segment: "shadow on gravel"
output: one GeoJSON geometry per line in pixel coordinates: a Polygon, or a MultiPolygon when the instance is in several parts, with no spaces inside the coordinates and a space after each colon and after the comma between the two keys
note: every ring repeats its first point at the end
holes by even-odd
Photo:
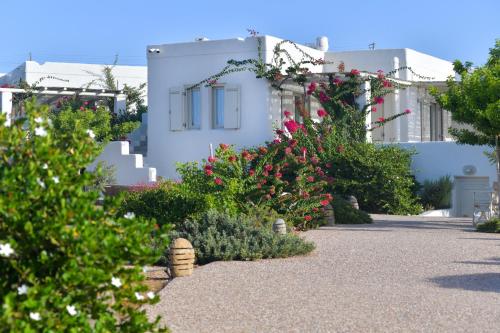
{"type": "Polygon", "coordinates": [[[457,263],[468,264],[487,265],[500,265],[500,258],[496,257],[488,259],[485,261],[464,261],[454,262],[457,263]]]}
{"type": "Polygon", "coordinates": [[[459,289],[475,291],[492,292],[500,293],[500,273],[477,273],[479,274],[456,275],[446,276],[442,276],[429,279],[429,281],[443,288],[459,289]]]}
{"type": "Polygon", "coordinates": [[[374,220],[374,224],[352,225],[338,225],[347,230],[379,231],[383,231],[387,229],[403,229],[426,230],[449,230],[447,229],[460,230],[470,232],[475,231],[472,227],[465,223],[455,223],[435,221],[436,222],[426,221],[396,221],[378,220],[374,220]]]}

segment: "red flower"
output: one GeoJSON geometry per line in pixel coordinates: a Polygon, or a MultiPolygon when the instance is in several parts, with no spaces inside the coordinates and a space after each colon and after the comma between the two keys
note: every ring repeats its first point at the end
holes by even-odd
{"type": "Polygon", "coordinates": [[[231,157],[230,155],[228,159],[229,161],[230,162],[235,162],[237,159],[237,157],[233,155],[231,155],[231,157]]]}
{"type": "Polygon", "coordinates": [[[342,84],[342,80],[340,78],[336,77],[333,81],[333,85],[334,84],[338,86],[342,84]]]}
{"type": "Polygon", "coordinates": [[[316,207],[314,207],[312,208],[313,212],[317,212],[320,210],[316,207]]]}
{"type": "Polygon", "coordinates": [[[208,157],[208,162],[211,163],[217,162],[215,161],[217,160],[216,157],[212,156],[211,156],[208,157]]]}
{"type": "Polygon", "coordinates": [[[83,105],[82,107],[81,105],[80,110],[83,111],[84,109],[83,105]]]}
{"type": "Polygon", "coordinates": [[[372,112],[377,112],[377,108],[373,106],[371,109],[372,112]]]}
{"type": "Polygon", "coordinates": [[[287,129],[290,133],[295,133],[300,127],[298,123],[293,120],[287,120],[289,121],[285,121],[284,124],[287,129]]]}
{"type": "Polygon", "coordinates": [[[308,176],[307,179],[307,181],[312,182],[314,182],[314,177],[312,176],[308,176]]]}
{"type": "Polygon", "coordinates": [[[255,186],[259,189],[263,188],[261,187],[263,186],[259,183],[255,186]]]}
{"type": "Polygon", "coordinates": [[[230,145],[222,143],[219,145],[221,149],[225,151],[226,150],[230,147],[228,146],[230,145]]]}
{"type": "Polygon", "coordinates": [[[88,105],[89,103],[90,102],[86,101],[85,100],[84,105],[88,105]]]}
{"type": "Polygon", "coordinates": [[[382,123],[385,122],[385,118],[383,117],[379,117],[377,120],[377,121],[382,123]]]}
{"type": "Polygon", "coordinates": [[[338,150],[336,151],[340,153],[344,152],[345,149],[343,145],[339,145],[336,150],[338,150]]]}
{"type": "Polygon", "coordinates": [[[266,170],[265,169],[262,173],[263,176],[268,177],[269,176],[269,172],[266,170]]]}
{"type": "Polygon", "coordinates": [[[283,175],[279,172],[276,172],[275,174],[275,178],[280,179],[282,176],[283,175]]]}
{"type": "Polygon", "coordinates": [[[409,109],[407,109],[403,112],[406,114],[410,114],[411,112],[411,110],[409,109]]]}
{"type": "Polygon", "coordinates": [[[258,149],[261,154],[265,154],[269,151],[264,147],[259,147],[258,149]]]}
{"type": "Polygon", "coordinates": [[[253,169],[250,169],[249,171],[249,175],[252,176],[254,176],[255,172],[253,169]]]}
{"type": "Polygon", "coordinates": [[[318,116],[320,117],[324,117],[328,114],[327,113],[324,109],[318,109],[317,112],[318,116]]]}
{"type": "Polygon", "coordinates": [[[266,184],[267,182],[266,178],[265,180],[264,178],[261,182],[261,184],[266,184]]]}
{"type": "Polygon", "coordinates": [[[288,111],[284,111],[285,118],[286,116],[287,118],[291,116],[291,112],[288,111]]]}
{"type": "Polygon", "coordinates": [[[298,141],[295,139],[293,139],[289,141],[289,146],[293,148],[294,147],[298,144],[298,141]]]}
{"type": "Polygon", "coordinates": [[[307,152],[307,148],[303,147],[300,149],[300,150],[302,154],[306,154],[307,152]]]}
{"type": "Polygon", "coordinates": [[[281,139],[279,138],[277,138],[273,140],[274,145],[275,144],[277,144],[281,143],[281,139]]]}
{"type": "Polygon", "coordinates": [[[317,86],[318,85],[314,82],[311,82],[309,86],[308,87],[307,94],[310,95],[316,90],[317,86]]]}
{"type": "Polygon", "coordinates": [[[204,164],[204,169],[207,170],[212,170],[213,168],[213,166],[208,164],[206,164],[205,166],[204,164]]]}
{"type": "Polygon", "coordinates": [[[384,102],[384,98],[380,96],[376,97],[375,97],[374,101],[378,104],[383,104],[384,102]]]}
{"type": "Polygon", "coordinates": [[[268,171],[272,171],[273,170],[273,166],[269,164],[268,164],[264,166],[264,170],[268,171]]]}
{"type": "Polygon", "coordinates": [[[210,169],[206,169],[205,172],[206,175],[209,176],[213,175],[213,171],[210,169]]]}
{"type": "Polygon", "coordinates": [[[223,183],[222,179],[220,178],[215,178],[214,180],[215,184],[220,185],[224,184],[223,183]]]}
{"type": "Polygon", "coordinates": [[[328,168],[331,168],[332,167],[331,163],[326,163],[326,165],[324,165],[328,168]]]}
{"type": "Polygon", "coordinates": [[[329,101],[330,99],[326,94],[325,92],[321,91],[319,94],[319,98],[321,103],[325,103],[329,101]]]}
{"type": "Polygon", "coordinates": [[[309,215],[307,215],[304,217],[305,221],[311,221],[312,219],[313,218],[309,215]]]}
{"type": "Polygon", "coordinates": [[[320,204],[323,206],[325,206],[329,204],[329,200],[323,200],[319,202],[321,203],[320,204]]]}
{"type": "Polygon", "coordinates": [[[303,192],[302,195],[303,198],[306,199],[310,197],[309,193],[307,192],[303,192]]]}
{"type": "Polygon", "coordinates": [[[254,158],[252,156],[248,151],[244,150],[241,154],[244,159],[248,161],[250,161],[254,158]]]}
{"type": "Polygon", "coordinates": [[[360,71],[356,69],[352,69],[350,72],[351,75],[356,76],[360,74],[360,71]]]}
{"type": "Polygon", "coordinates": [[[285,148],[285,154],[287,154],[287,155],[292,153],[292,149],[290,147],[286,147],[288,148],[285,148]]]}
{"type": "Polygon", "coordinates": [[[279,136],[280,135],[284,134],[284,131],[280,129],[277,129],[276,132],[279,136]]]}
{"type": "Polygon", "coordinates": [[[393,87],[392,86],[392,85],[390,81],[386,80],[383,81],[383,86],[387,88],[393,87]]]}

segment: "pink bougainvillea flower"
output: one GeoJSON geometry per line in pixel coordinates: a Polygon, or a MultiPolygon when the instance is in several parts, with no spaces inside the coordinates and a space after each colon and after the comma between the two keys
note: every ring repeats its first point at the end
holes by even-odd
{"type": "Polygon", "coordinates": [[[380,117],[376,120],[379,122],[384,122],[385,120],[385,118],[384,117],[380,117]]]}
{"type": "Polygon", "coordinates": [[[86,101],[85,100],[84,105],[88,105],[89,103],[90,102],[86,101]]]}
{"type": "Polygon", "coordinates": [[[277,144],[281,143],[281,139],[279,138],[277,138],[273,140],[274,145],[275,144],[277,144]]]}
{"type": "Polygon", "coordinates": [[[207,165],[204,165],[204,169],[207,170],[212,170],[213,168],[213,166],[209,164],[205,164],[207,165]]]}
{"type": "Polygon", "coordinates": [[[360,71],[356,69],[352,69],[350,72],[350,74],[356,76],[360,74],[360,71]]]}
{"type": "Polygon", "coordinates": [[[288,161],[287,163],[286,161],[283,165],[284,168],[288,167],[289,165],[288,161]]]}
{"type": "Polygon", "coordinates": [[[319,98],[321,103],[325,103],[329,101],[330,99],[323,90],[319,94],[319,98]]]}
{"type": "Polygon", "coordinates": [[[303,192],[302,195],[303,198],[306,199],[310,197],[310,194],[307,192],[303,192]]]}
{"type": "Polygon", "coordinates": [[[383,85],[385,88],[389,88],[392,87],[392,83],[390,81],[386,80],[383,81],[383,85]]]}
{"type": "Polygon", "coordinates": [[[224,184],[223,183],[222,179],[220,178],[215,178],[214,180],[215,184],[220,185],[224,184]]]}
{"type": "Polygon", "coordinates": [[[268,177],[269,176],[269,172],[266,170],[265,169],[262,173],[263,176],[268,177]]]}
{"type": "Polygon", "coordinates": [[[312,176],[308,176],[307,179],[308,182],[314,182],[314,177],[312,176]]]}
{"type": "Polygon", "coordinates": [[[220,146],[220,148],[225,151],[226,150],[230,147],[228,146],[230,145],[222,143],[218,145],[220,146]]]}
{"type": "Polygon", "coordinates": [[[317,157],[313,156],[312,158],[311,156],[311,160],[312,164],[316,165],[317,163],[318,165],[319,161],[317,157]]]}
{"type": "Polygon", "coordinates": [[[284,131],[281,129],[277,129],[276,132],[276,134],[280,135],[284,134],[284,131]]]}
{"type": "Polygon", "coordinates": [[[258,149],[260,154],[266,154],[268,152],[267,148],[263,147],[259,147],[258,149]]]}
{"type": "Polygon", "coordinates": [[[289,121],[285,121],[284,124],[288,131],[293,134],[294,133],[300,128],[299,124],[293,120],[287,120],[289,121]]]}
{"type": "Polygon", "coordinates": [[[403,112],[406,114],[410,114],[411,112],[411,110],[409,109],[407,109],[403,112]]]}
{"type": "Polygon", "coordinates": [[[307,216],[304,216],[304,220],[307,221],[311,221],[312,219],[313,218],[309,215],[305,215],[307,216]]]}
{"type": "Polygon", "coordinates": [[[256,185],[257,189],[261,189],[262,188],[262,184],[259,183],[256,185]]]}
{"type": "Polygon", "coordinates": [[[249,161],[253,160],[253,156],[247,151],[245,149],[241,154],[244,159],[248,161],[249,161]]]}
{"type": "Polygon", "coordinates": [[[278,172],[275,173],[275,178],[280,179],[282,177],[282,173],[278,172]]]}
{"type": "Polygon", "coordinates": [[[205,173],[208,177],[209,176],[213,175],[213,171],[210,169],[205,169],[205,173]]]}
{"type": "Polygon", "coordinates": [[[293,147],[297,146],[298,142],[296,139],[293,139],[289,141],[289,146],[293,148],[293,147]]]}
{"type": "Polygon", "coordinates": [[[228,160],[230,161],[228,162],[232,162],[232,163],[236,161],[237,159],[238,158],[234,155],[230,155],[232,156],[229,156],[228,160]]]}
{"type": "Polygon", "coordinates": [[[81,112],[82,111],[85,109],[82,105],[80,108],[81,112]]]}
{"type": "Polygon", "coordinates": [[[324,165],[328,168],[331,168],[332,166],[332,164],[330,163],[326,163],[326,165],[324,165]]]}
{"type": "Polygon", "coordinates": [[[334,83],[337,87],[338,86],[342,84],[342,80],[340,78],[336,77],[335,77],[333,81],[333,85],[334,83]]]}
{"type": "Polygon", "coordinates": [[[291,116],[291,112],[289,111],[284,111],[285,118],[286,116],[287,118],[291,116]]]}
{"type": "Polygon", "coordinates": [[[329,204],[329,200],[323,200],[319,202],[321,203],[320,204],[323,206],[325,206],[329,204]]]}
{"type": "Polygon", "coordinates": [[[273,166],[269,164],[268,164],[264,166],[264,170],[268,171],[272,171],[273,170],[273,166]]]}
{"type": "Polygon", "coordinates": [[[314,82],[311,82],[309,86],[308,87],[307,94],[310,95],[316,90],[317,86],[318,85],[314,82]]]}
{"type": "Polygon", "coordinates": [[[292,153],[292,149],[290,147],[286,147],[285,150],[285,154],[289,155],[290,154],[292,153]]]}
{"type": "Polygon", "coordinates": [[[302,147],[300,150],[302,154],[306,154],[307,152],[307,148],[306,147],[302,147]]]}
{"type": "Polygon", "coordinates": [[[209,156],[208,158],[208,162],[211,163],[215,163],[217,159],[217,158],[213,156],[209,156]]]}
{"type": "Polygon", "coordinates": [[[323,109],[318,109],[317,112],[318,116],[321,117],[321,118],[326,116],[327,114],[327,112],[323,109]]]}
{"type": "Polygon", "coordinates": [[[377,108],[373,106],[371,109],[372,112],[377,112],[377,108]]]}
{"type": "Polygon", "coordinates": [[[254,176],[255,172],[253,169],[250,169],[249,171],[249,175],[252,176],[254,176]]]}
{"type": "Polygon", "coordinates": [[[374,99],[377,104],[383,104],[384,102],[384,98],[380,96],[376,96],[378,97],[374,97],[376,98],[374,99]]]}

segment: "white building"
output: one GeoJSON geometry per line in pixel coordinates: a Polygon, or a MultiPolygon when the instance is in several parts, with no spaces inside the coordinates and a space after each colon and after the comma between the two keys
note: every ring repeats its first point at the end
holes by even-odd
{"type": "MultiPolygon", "coordinates": [[[[265,62],[271,62],[274,47],[282,40],[271,36],[263,36],[212,41],[204,39],[193,42],[148,46],[148,87],[149,109],[148,142],[148,162],[157,168],[159,176],[176,178],[175,163],[199,160],[209,155],[209,144],[230,143],[239,148],[258,145],[274,138],[273,129],[281,127],[285,108],[293,113],[295,94],[302,94],[291,87],[281,95],[266,80],[256,78],[254,73],[249,71],[237,72],[224,76],[212,87],[192,86],[220,71],[230,59],[239,60],[258,58],[258,38],[260,38],[262,55],[265,62]]],[[[452,63],[447,61],[409,49],[398,49],[338,52],[329,52],[326,39],[322,37],[316,47],[298,45],[299,49],[317,59],[325,59],[325,65],[311,66],[310,70],[314,73],[336,72],[340,62],[344,63],[346,72],[353,68],[373,73],[380,69],[387,73],[398,68],[406,68],[397,72],[395,77],[410,86],[386,97],[384,105],[372,117],[388,117],[408,109],[413,110],[409,116],[400,118],[373,132],[372,141],[389,143],[406,142],[445,141],[451,140],[446,129],[453,125],[448,113],[441,110],[426,90],[430,84],[443,87],[446,78],[454,75],[452,63]]],[[[474,169],[479,173],[467,177],[485,176],[487,180],[473,188],[483,189],[489,187],[494,177],[494,167],[487,168],[483,154],[484,147],[473,147],[465,158],[469,166],[477,162],[481,167],[474,169]]],[[[448,174],[458,177],[465,175],[455,170],[465,167],[452,164],[454,155],[449,157],[439,175],[432,172],[434,168],[431,159],[423,168],[420,164],[415,174],[420,181],[448,174]]],[[[301,53],[290,45],[285,46],[295,60],[300,60],[301,53]]],[[[467,202],[456,214],[463,215],[471,209],[473,203],[467,202]]],[[[433,147],[428,158],[443,156],[438,150],[448,150],[446,145],[436,151],[433,147]]],[[[428,146],[417,146],[418,151],[428,151],[428,146]]],[[[454,200],[460,201],[462,194],[454,193],[454,200]]],[[[450,147],[456,145],[450,141],[450,147]]],[[[478,183],[474,178],[471,183],[478,183]]],[[[460,188],[471,188],[465,185],[460,188]]],[[[465,163],[462,158],[459,163],[465,163]]]]}

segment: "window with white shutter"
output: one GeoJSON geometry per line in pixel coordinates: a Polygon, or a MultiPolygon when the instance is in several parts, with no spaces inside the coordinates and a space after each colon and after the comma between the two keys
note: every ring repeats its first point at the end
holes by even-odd
{"type": "Polygon", "coordinates": [[[169,104],[170,126],[170,131],[180,131],[185,129],[185,122],[184,99],[184,93],[181,87],[170,88],[169,95],[169,104]]]}

